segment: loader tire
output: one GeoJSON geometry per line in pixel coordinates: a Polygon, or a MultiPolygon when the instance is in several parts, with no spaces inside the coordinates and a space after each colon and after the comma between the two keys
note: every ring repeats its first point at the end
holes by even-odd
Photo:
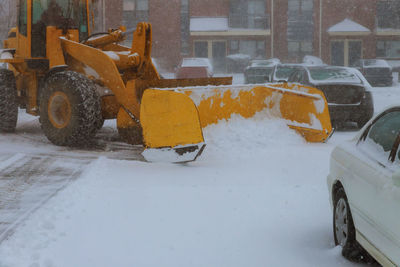
{"type": "Polygon", "coordinates": [[[104,126],[105,119],[102,117],[101,117],[97,120],[96,125],[96,129],[99,130],[104,126]]]}
{"type": "Polygon", "coordinates": [[[16,127],[18,115],[17,94],[16,83],[14,75],[12,71],[5,69],[0,69],[0,132],[14,132],[16,127]]]}
{"type": "Polygon", "coordinates": [[[77,147],[78,146],[86,146],[92,143],[95,135],[99,127],[101,116],[101,102],[94,83],[84,75],[71,71],[56,72],[48,78],[45,83],[40,102],[40,113],[42,129],[49,140],[56,145],[77,147]]]}

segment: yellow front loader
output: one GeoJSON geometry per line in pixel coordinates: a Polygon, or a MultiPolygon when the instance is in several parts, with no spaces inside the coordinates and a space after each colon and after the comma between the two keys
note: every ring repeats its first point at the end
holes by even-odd
{"type": "Polygon", "coordinates": [[[90,21],[90,0],[19,0],[18,26],[11,30],[0,57],[0,62],[8,63],[8,70],[0,70],[0,131],[10,132],[15,130],[19,107],[26,109],[27,113],[40,117],[41,126],[48,139],[56,145],[71,146],[83,146],[90,143],[96,133],[101,127],[105,119],[117,119],[118,130],[123,140],[131,144],[143,144],[145,148],[144,157],[150,161],[186,162],[195,160],[202,152],[205,146],[202,128],[237,113],[250,118],[257,112],[267,109],[272,116],[286,119],[289,126],[300,132],[308,141],[319,142],[326,140],[332,131],[326,101],[322,93],[314,88],[296,87],[286,84],[258,86],[231,86],[232,78],[218,78],[175,80],[161,79],[151,60],[152,29],[149,23],[139,23],[135,31],[127,31],[123,27],[103,33],[93,34],[90,21]],[[120,45],[127,35],[134,33],[131,47],[120,45]]]}

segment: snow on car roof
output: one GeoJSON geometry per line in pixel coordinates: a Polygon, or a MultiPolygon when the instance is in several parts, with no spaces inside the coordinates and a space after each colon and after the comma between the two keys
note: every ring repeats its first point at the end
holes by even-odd
{"type": "Polygon", "coordinates": [[[184,58],[181,65],[183,67],[199,67],[199,66],[203,67],[207,67],[211,65],[211,64],[208,58],[184,58]]]}
{"type": "Polygon", "coordinates": [[[250,64],[252,66],[250,67],[267,66],[272,66],[276,65],[280,63],[280,60],[276,58],[271,58],[273,59],[259,60],[252,60],[250,64]]]}
{"type": "Polygon", "coordinates": [[[213,67],[209,59],[207,58],[183,58],[181,65],[181,67],[205,67],[210,71],[208,72],[213,72],[213,67]]]}
{"type": "Polygon", "coordinates": [[[326,65],[322,60],[322,59],[315,56],[307,55],[303,57],[303,63],[307,64],[308,65],[326,65]]]}

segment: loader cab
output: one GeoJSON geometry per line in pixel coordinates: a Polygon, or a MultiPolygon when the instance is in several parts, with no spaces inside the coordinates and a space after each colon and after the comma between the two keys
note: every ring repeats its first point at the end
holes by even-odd
{"type": "Polygon", "coordinates": [[[18,38],[17,56],[24,58],[48,58],[50,46],[54,47],[60,36],[69,34],[77,41],[82,40],[90,34],[88,14],[89,16],[89,0],[19,0],[18,13],[17,40],[18,38]]]}

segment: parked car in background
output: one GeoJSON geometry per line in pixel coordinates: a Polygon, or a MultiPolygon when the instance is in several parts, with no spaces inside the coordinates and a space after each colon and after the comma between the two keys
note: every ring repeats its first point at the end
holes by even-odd
{"type": "Polygon", "coordinates": [[[381,59],[361,59],[356,61],[353,67],[357,68],[365,77],[371,85],[376,86],[392,86],[393,81],[392,68],[385,60],[381,59]]]}
{"type": "Polygon", "coordinates": [[[211,63],[209,59],[207,58],[183,58],[183,59],[180,65],[177,70],[175,75],[177,79],[202,78],[213,77],[213,68],[211,63]]]}
{"type": "Polygon", "coordinates": [[[274,72],[272,77],[272,81],[275,82],[284,82],[288,81],[289,77],[295,72],[303,69],[305,65],[303,64],[279,64],[275,66],[274,72]]]}
{"type": "Polygon", "coordinates": [[[275,59],[261,60],[252,60],[249,65],[250,66],[247,66],[244,73],[245,79],[245,83],[249,84],[264,83],[269,82],[271,81],[275,66],[280,63],[280,59],[275,59]]]}
{"type": "Polygon", "coordinates": [[[387,109],[365,125],[355,138],[336,147],[331,154],[329,175],[327,181],[331,205],[333,209],[333,231],[335,244],[343,247],[342,254],[352,260],[359,260],[370,255],[383,266],[400,266],[400,177],[400,105],[387,109]]]}
{"type": "Polygon", "coordinates": [[[299,69],[303,66],[323,66],[325,65],[322,60],[316,57],[312,56],[305,56],[302,63],[286,63],[282,64],[279,59],[274,58],[266,60],[255,60],[251,61],[250,65],[245,69],[245,83],[255,83],[278,82],[283,82],[287,81],[290,75],[294,72],[299,69]]]}
{"type": "Polygon", "coordinates": [[[328,103],[329,111],[332,123],[335,128],[339,128],[349,121],[356,122],[360,128],[372,117],[374,112],[373,103],[373,99],[370,91],[371,87],[367,80],[366,80],[359,71],[353,68],[330,66],[298,66],[296,71],[290,75],[288,82],[299,83],[307,86],[311,86],[321,90],[324,94],[328,103]]]}

